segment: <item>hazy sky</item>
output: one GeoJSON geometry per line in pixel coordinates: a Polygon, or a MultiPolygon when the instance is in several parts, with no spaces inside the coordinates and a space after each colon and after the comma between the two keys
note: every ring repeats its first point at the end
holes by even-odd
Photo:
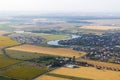
{"type": "Polygon", "coordinates": [[[0,0],[0,11],[33,11],[48,12],[120,12],[120,0],[0,0]]]}

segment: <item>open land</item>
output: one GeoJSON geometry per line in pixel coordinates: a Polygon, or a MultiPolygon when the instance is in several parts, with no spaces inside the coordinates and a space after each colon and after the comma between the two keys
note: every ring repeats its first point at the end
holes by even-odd
{"type": "Polygon", "coordinates": [[[102,66],[108,68],[114,68],[112,69],[116,68],[114,69],[120,69],[120,65],[118,64],[109,63],[97,61],[89,60],[77,60],[79,63],[79,61],[86,62],[90,64],[93,64],[95,66],[102,66]]]}
{"type": "Polygon", "coordinates": [[[12,46],[20,44],[19,42],[11,40],[9,37],[1,36],[0,37],[0,47],[12,46]]]}
{"type": "Polygon", "coordinates": [[[23,45],[19,46],[8,48],[8,50],[14,50],[23,51],[32,52],[46,54],[59,56],[70,57],[76,56],[77,57],[81,57],[79,56],[83,53],[76,51],[72,50],[68,48],[51,48],[43,47],[39,47],[31,45],[23,45]]]}
{"type": "Polygon", "coordinates": [[[120,27],[112,26],[83,26],[80,28],[84,29],[97,30],[115,30],[120,29],[120,27]]]}
{"type": "Polygon", "coordinates": [[[21,51],[15,50],[8,50],[10,49],[6,50],[6,54],[10,57],[14,58],[14,59],[27,60],[33,59],[36,58],[40,58],[42,56],[47,56],[44,54],[40,54],[32,52],[21,51]]]}
{"type": "Polygon", "coordinates": [[[71,80],[69,79],[63,78],[51,76],[46,75],[42,75],[44,76],[41,76],[35,79],[36,80],[71,80]]]}
{"type": "Polygon", "coordinates": [[[36,77],[38,75],[45,73],[47,69],[44,67],[45,68],[36,65],[33,63],[26,62],[24,63],[19,64],[12,66],[11,66],[8,68],[6,68],[0,72],[0,75],[9,77],[19,80],[32,80],[32,78],[36,77]]]}
{"type": "Polygon", "coordinates": [[[22,62],[18,60],[11,59],[7,57],[2,54],[0,54],[0,68],[3,68],[17,63],[22,62]]]}
{"type": "Polygon", "coordinates": [[[51,40],[56,40],[69,38],[69,36],[65,35],[55,34],[51,34],[39,33],[23,33],[21,34],[16,33],[9,35],[9,37],[22,36],[24,35],[25,37],[25,35],[36,36],[43,38],[48,41],[51,40]]]}
{"type": "MultiPolygon", "coordinates": [[[[116,64],[102,62],[87,60],[80,60],[80,62],[86,62],[89,64],[93,64],[94,66],[95,67],[85,67],[79,66],[79,68],[68,68],[62,67],[52,71],[42,76],[39,75],[41,75],[47,72],[48,70],[47,66],[41,63],[40,61],[41,61],[40,57],[43,56],[47,56],[42,58],[51,58],[50,55],[54,56],[69,57],[73,57],[73,56],[77,57],[77,58],[85,55],[87,53],[79,51],[75,51],[71,49],[67,48],[57,48],[43,47],[31,45],[27,45],[16,46],[15,45],[21,44],[19,42],[11,40],[9,37],[2,36],[7,33],[8,35],[9,31],[3,31],[6,30],[17,30],[30,31],[30,32],[38,30],[38,33],[28,33],[31,35],[35,35],[39,36],[36,38],[40,37],[44,38],[47,41],[52,40],[56,40],[68,38],[70,37],[63,34],[66,34],[77,33],[81,32],[86,34],[87,33],[95,33],[100,34],[110,30],[116,30],[120,29],[120,20],[91,20],[79,21],[78,17],[77,19],[71,18],[70,21],[67,19],[60,23],[52,23],[48,21],[47,23],[40,20],[41,19],[35,20],[33,19],[35,18],[29,17],[28,19],[20,16],[21,17],[19,21],[19,17],[17,18],[11,18],[14,19],[10,21],[13,23],[8,23],[0,22],[0,32],[0,76],[4,76],[2,77],[0,77],[0,80],[11,80],[11,78],[21,80],[31,80],[35,78],[35,80],[115,80],[120,80],[120,72],[117,71],[120,69],[120,65],[116,64]],[[96,69],[95,66],[99,66],[100,66],[108,68],[112,68],[112,70],[102,69],[96,69]],[[9,46],[15,46],[10,48],[6,49],[5,48],[6,54],[5,56],[2,48],[7,47],[9,46]],[[56,33],[52,33],[52,31],[56,31],[56,33]],[[31,21],[33,21],[36,23],[31,23],[31,21]],[[45,31],[45,34],[41,33],[43,32],[45,31]],[[37,76],[39,76],[41,77],[36,78],[37,76]],[[31,61],[29,60],[33,60],[33,62],[31,61]],[[41,30],[40,33],[39,30],[40,30],[41,30]]],[[[24,34],[15,34],[17,36],[22,35],[24,34]]],[[[44,59],[43,59],[43,63],[45,63],[44,59]]]]}
{"type": "Polygon", "coordinates": [[[120,73],[118,72],[106,70],[99,70],[94,68],[88,67],[81,67],[80,65],[80,68],[73,68],[75,69],[69,68],[65,68],[63,67],[59,69],[57,69],[49,73],[64,75],[71,76],[86,78],[96,80],[115,80],[113,79],[118,80],[120,80],[120,73]]]}
{"type": "Polygon", "coordinates": [[[69,38],[69,36],[61,35],[49,34],[41,34],[43,33],[39,34],[38,35],[47,40],[56,40],[69,38]]]}
{"type": "Polygon", "coordinates": [[[68,29],[68,25],[70,29],[74,28],[74,26],[67,23],[63,23],[61,24],[56,24],[42,25],[37,26],[35,25],[22,25],[12,26],[12,28],[14,28],[22,30],[41,30],[39,29],[46,30],[52,30],[50,29],[55,30],[60,29],[58,30],[68,29]]]}
{"type": "Polygon", "coordinates": [[[5,31],[1,30],[0,32],[0,36],[7,34],[11,33],[9,31],[5,31]]]}

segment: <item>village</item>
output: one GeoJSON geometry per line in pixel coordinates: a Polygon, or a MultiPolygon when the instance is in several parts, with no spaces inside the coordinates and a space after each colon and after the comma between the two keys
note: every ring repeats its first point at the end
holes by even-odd
{"type": "Polygon", "coordinates": [[[82,57],[85,59],[88,59],[101,61],[115,63],[120,64],[120,49],[118,45],[120,45],[120,33],[105,33],[107,34],[99,35],[87,34],[83,34],[81,37],[67,40],[63,40],[59,41],[59,44],[71,46],[69,47],[72,48],[74,50],[80,51],[84,51],[87,52],[86,56],[82,57]]]}

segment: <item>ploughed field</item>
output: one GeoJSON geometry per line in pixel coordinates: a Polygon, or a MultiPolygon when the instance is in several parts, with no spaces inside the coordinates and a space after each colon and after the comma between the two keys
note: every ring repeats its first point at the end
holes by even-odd
{"type": "Polygon", "coordinates": [[[72,50],[68,48],[53,48],[45,47],[41,47],[30,45],[22,45],[20,46],[13,47],[6,49],[9,50],[15,50],[22,51],[31,52],[38,53],[51,55],[60,56],[67,57],[71,57],[75,56],[76,57],[80,57],[82,53],[77,51],[72,50]]]}

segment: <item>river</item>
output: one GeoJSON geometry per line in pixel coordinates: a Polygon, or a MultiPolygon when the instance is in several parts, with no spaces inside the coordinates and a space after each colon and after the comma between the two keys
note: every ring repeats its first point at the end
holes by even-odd
{"type": "MultiPolygon", "coordinates": [[[[61,46],[66,46],[64,45],[59,44],[57,43],[61,40],[52,40],[53,41],[48,41],[47,43],[48,45],[61,46]]],[[[67,40],[80,37],[79,35],[71,35],[70,38],[65,39],[61,39],[63,40],[67,40]]]]}

